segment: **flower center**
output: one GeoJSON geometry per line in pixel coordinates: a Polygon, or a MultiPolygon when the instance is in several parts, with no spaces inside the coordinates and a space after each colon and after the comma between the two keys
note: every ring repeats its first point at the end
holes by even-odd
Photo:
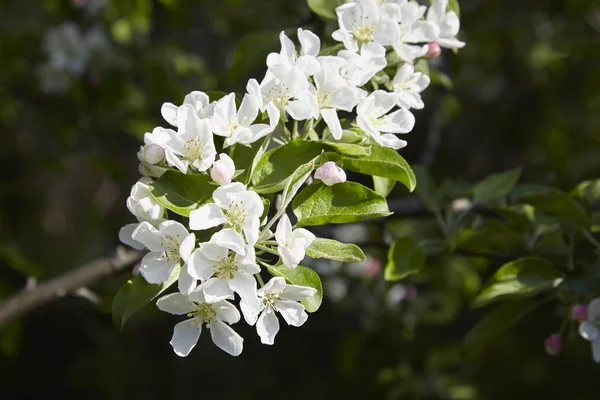
{"type": "Polygon", "coordinates": [[[276,307],[274,305],[275,301],[279,300],[280,294],[281,293],[275,292],[271,292],[264,296],[263,301],[263,305],[264,303],[265,307],[270,308],[276,311],[276,307]]]}
{"type": "Polygon", "coordinates": [[[214,268],[214,273],[217,278],[222,279],[229,280],[233,278],[235,274],[238,270],[238,266],[235,260],[235,255],[230,256],[220,259],[214,268]]]}
{"type": "Polygon", "coordinates": [[[272,101],[277,108],[282,109],[288,105],[290,96],[289,97],[289,92],[287,86],[283,83],[279,83],[281,84],[276,85],[271,88],[266,96],[267,100],[272,101]]]}
{"type": "Polygon", "coordinates": [[[183,152],[186,159],[191,160],[197,160],[202,158],[203,145],[200,138],[194,138],[186,141],[183,146],[183,152]]]}
{"type": "Polygon", "coordinates": [[[211,304],[206,303],[202,303],[197,305],[196,309],[191,312],[187,314],[187,316],[193,318],[192,325],[198,325],[204,323],[210,328],[210,324],[212,320],[216,318],[216,312],[213,308],[211,304]]]}
{"type": "Polygon", "coordinates": [[[374,37],[375,25],[364,24],[359,26],[354,27],[352,34],[355,38],[359,44],[365,44],[373,41],[374,37]]]}
{"type": "Polygon", "coordinates": [[[167,250],[165,251],[166,257],[170,260],[180,260],[179,249],[179,244],[181,240],[177,234],[177,237],[165,236],[164,239],[164,243],[167,250]]]}
{"type": "Polygon", "coordinates": [[[376,116],[380,113],[374,111],[368,115],[367,119],[370,125],[374,127],[378,127],[384,125],[388,123],[388,116],[378,117],[376,116]]]}
{"type": "Polygon", "coordinates": [[[328,106],[330,101],[331,93],[330,91],[323,89],[319,89],[316,95],[319,107],[320,108],[324,108],[328,106]]]}
{"type": "Polygon", "coordinates": [[[226,212],[228,220],[228,225],[235,229],[235,230],[240,231],[245,221],[246,217],[246,213],[243,207],[243,201],[237,202],[232,201],[226,212]]]}

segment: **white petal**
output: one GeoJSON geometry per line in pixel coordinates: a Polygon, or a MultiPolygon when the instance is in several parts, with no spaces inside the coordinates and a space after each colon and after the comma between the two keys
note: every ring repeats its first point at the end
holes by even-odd
{"type": "Polygon", "coordinates": [[[189,272],[187,264],[182,267],[178,280],[178,289],[181,293],[185,294],[189,294],[196,288],[197,282],[196,278],[192,277],[189,272]]]}
{"type": "Polygon", "coordinates": [[[214,234],[211,239],[211,242],[225,248],[230,249],[239,254],[245,254],[245,243],[243,238],[238,232],[231,228],[226,228],[214,234]]]}
{"type": "Polygon", "coordinates": [[[245,255],[236,254],[235,260],[238,266],[239,270],[248,274],[255,274],[260,272],[260,267],[256,263],[255,250],[253,246],[247,245],[246,247],[246,251],[245,255]]]}
{"type": "Polygon", "coordinates": [[[371,136],[377,143],[385,147],[388,147],[397,150],[402,148],[406,146],[407,142],[398,138],[392,134],[384,134],[380,135],[371,136]]]}
{"type": "Polygon", "coordinates": [[[333,137],[337,140],[341,139],[342,133],[342,129],[340,121],[336,109],[322,109],[321,114],[325,122],[330,130],[333,137]]]}
{"type": "Polygon", "coordinates": [[[262,297],[269,293],[281,293],[286,286],[285,278],[281,277],[273,277],[261,288],[258,290],[258,294],[262,297]]]}
{"type": "Polygon", "coordinates": [[[178,122],[177,115],[178,107],[171,103],[164,103],[161,108],[161,112],[162,116],[165,120],[167,122],[171,125],[176,127],[177,125],[177,120],[178,122]]]}
{"type": "Polygon", "coordinates": [[[242,300],[241,302],[240,300],[240,308],[247,324],[251,326],[255,324],[260,313],[264,308],[264,306],[262,306],[257,310],[256,310],[252,308],[246,303],[242,300]]]}
{"type": "Polygon", "coordinates": [[[184,99],[183,104],[189,104],[193,107],[196,112],[201,114],[200,117],[205,118],[208,116],[203,112],[205,108],[207,108],[210,102],[209,96],[203,92],[199,91],[193,91],[186,95],[184,99]]]}
{"type": "Polygon", "coordinates": [[[195,235],[192,233],[187,235],[183,241],[182,241],[179,249],[179,253],[181,258],[184,262],[188,262],[187,261],[194,250],[195,244],[195,235]]]}
{"type": "Polygon", "coordinates": [[[265,309],[261,314],[258,319],[256,323],[257,332],[260,337],[263,344],[272,345],[274,344],[274,339],[277,334],[279,330],[279,322],[277,317],[274,312],[270,309],[265,309]]]}
{"type": "Polygon", "coordinates": [[[277,225],[277,228],[275,233],[275,237],[278,244],[284,246],[287,244],[288,240],[291,235],[292,231],[292,227],[291,222],[288,216],[285,213],[280,219],[277,225]]]}
{"type": "Polygon", "coordinates": [[[600,340],[596,340],[592,342],[592,352],[593,358],[596,363],[600,363],[600,340]]]}
{"type": "Polygon", "coordinates": [[[233,183],[226,185],[221,186],[213,192],[213,198],[215,202],[220,208],[227,209],[232,201],[235,201],[240,194],[246,192],[246,187],[241,183],[237,182],[233,182],[233,183]]]}
{"type": "Polygon", "coordinates": [[[196,345],[201,333],[201,325],[194,324],[192,319],[181,322],[175,325],[173,336],[170,343],[172,346],[175,353],[181,357],[186,357],[196,345]]]}
{"type": "Polygon", "coordinates": [[[170,260],[163,257],[163,253],[159,252],[151,252],[144,256],[141,262],[140,273],[149,284],[158,284],[167,281],[169,278],[173,269],[177,263],[177,260],[170,260]]]}
{"type": "Polygon", "coordinates": [[[384,46],[389,46],[395,43],[398,39],[400,35],[400,31],[398,23],[390,19],[381,20],[379,24],[378,23],[374,32],[374,40],[384,46]]]}
{"type": "Polygon", "coordinates": [[[294,285],[286,285],[281,294],[281,298],[286,299],[297,301],[300,301],[308,297],[312,297],[316,294],[317,290],[311,287],[302,286],[294,285]]]}
{"type": "Polygon", "coordinates": [[[600,339],[600,328],[593,323],[594,322],[586,321],[579,325],[579,332],[582,337],[586,340],[591,341],[595,341],[600,339]]]}
{"type": "Polygon", "coordinates": [[[409,111],[405,109],[401,109],[392,113],[387,116],[388,123],[379,127],[380,131],[384,132],[393,133],[407,133],[411,131],[414,127],[415,123],[415,118],[413,114],[409,111]]]}
{"type": "Polygon", "coordinates": [[[289,268],[296,268],[302,259],[296,253],[287,247],[279,245],[278,248],[278,252],[281,257],[282,262],[289,268]]]}
{"type": "Polygon", "coordinates": [[[221,208],[214,203],[209,203],[191,212],[189,216],[190,229],[195,230],[205,230],[226,223],[227,219],[224,214],[221,208]]]}
{"type": "Polygon", "coordinates": [[[259,229],[260,223],[259,214],[254,216],[247,216],[242,229],[244,233],[247,244],[254,246],[258,240],[259,234],[259,229]]]}
{"type": "Polygon", "coordinates": [[[234,277],[229,281],[229,287],[239,294],[242,300],[248,304],[251,308],[258,309],[260,306],[260,302],[257,295],[257,284],[254,276],[239,272],[234,275],[234,277]]]}
{"type": "Polygon", "coordinates": [[[211,307],[215,310],[217,314],[217,318],[224,321],[229,324],[233,324],[238,322],[241,317],[239,312],[235,306],[227,301],[223,301],[215,304],[211,307]]]}
{"type": "Polygon", "coordinates": [[[289,325],[296,326],[296,327],[300,326],[306,322],[308,316],[303,305],[295,301],[285,300],[278,300],[274,303],[280,313],[289,325]]]}
{"type": "Polygon", "coordinates": [[[237,118],[239,123],[245,126],[249,126],[253,122],[255,121],[258,114],[259,106],[259,102],[256,96],[246,94],[243,98],[239,109],[237,118]]]}
{"type": "Polygon", "coordinates": [[[222,279],[212,278],[197,287],[203,290],[206,302],[209,303],[215,303],[226,300],[232,298],[233,292],[227,282],[222,279]]]}
{"type": "Polygon", "coordinates": [[[127,224],[120,229],[119,234],[119,239],[122,243],[131,247],[137,250],[142,250],[146,248],[142,243],[137,241],[132,238],[132,233],[138,228],[139,224],[127,224]]]}
{"type": "Polygon", "coordinates": [[[163,235],[153,226],[147,222],[141,222],[138,226],[132,233],[132,239],[143,244],[152,252],[163,251],[167,250],[164,241],[163,235]]]}
{"type": "Polygon", "coordinates": [[[319,53],[321,44],[320,39],[317,35],[310,31],[299,28],[297,32],[298,39],[300,43],[301,47],[301,54],[310,56],[317,57],[319,53]]]}
{"type": "Polygon", "coordinates": [[[176,243],[181,244],[185,238],[187,238],[188,234],[189,234],[186,228],[180,223],[176,221],[169,220],[162,222],[159,226],[159,230],[164,236],[172,238],[176,243]]]}
{"type": "Polygon", "coordinates": [[[436,40],[438,41],[437,42],[441,47],[451,49],[458,49],[463,47],[467,44],[466,43],[454,38],[440,38],[436,40]]]}
{"type": "Polygon", "coordinates": [[[189,258],[187,264],[187,268],[189,275],[197,279],[205,280],[212,276],[213,272],[213,268],[215,261],[210,260],[205,257],[200,249],[196,249],[189,258]]]}
{"type": "Polygon", "coordinates": [[[195,309],[195,305],[187,299],[188,298],[180,293],[173,293],[162,297],[158,299],[156,304],[158,308],[162,311],[167,312],[171,314],[178,315],[183,315],[189,313],[195,309]]]}
{"type": "Polygon", "coordinates": [[[229,326],[220,320],[217,319],[211,322],[210,330],[212,339],[215,345],[232,356],[236,356],[240,355],[243,349],[243,338],[238,334],[229,326]]]}

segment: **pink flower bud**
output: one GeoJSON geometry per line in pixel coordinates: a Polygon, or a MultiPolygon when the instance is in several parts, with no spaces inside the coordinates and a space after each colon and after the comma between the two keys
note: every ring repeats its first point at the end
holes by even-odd
{"type": "Polygon", "coordinates": [[[337,183],[342,183],[346,181],[346,175],[343,169],[339,167],[333,162],[329,161],[324,164],[318,168],[314,175],[314,178],[322,180],[325,185],[331,186],[337,183]]]}
{"type": "Polygon", "coordinates": [[[580,322],[586,321],[588,318],[588,305],[584,304],[578,304],[573,307],[571,311],[571,315],[572,319],[573,319],[580,322]]]}
{"type": "Polygon", "coordinates": [[[219,184],[223,185],[231,183],[233,175],[235,174],[235,166],[233,160],[226,154],[223,153],[219,155],[219,159],[214,163],[210,174],[212,179],[219,184]]]}
{"type": "Polygon", "coordinates": [[[144,157],[146,162],[153,165],[158,163],[162,161],[165,157],[165,153],[164,148],[156,144],[150,144],[144,147],[144,157]]]}
{"type": "Polygon", "coordinates": [[[140,274],[141,262],[142,261],[138,262],[137,262],[132,269],[132,272],[133,276],[136,276],[140,274]]]}
{"type": "Polygon", "coordinates": [[[544,341],[544,343],[546,352],[550,355],[555,356],[559,355],[562,349],[562,340],[560,336],[555,334],[554,334],[550,336],[544,341]]]}
{"type": "Polygon", "coordinates": [[[438,43],[434,42],[432,42],[428,44],[429,49],[425,56],[427,58],[433,59],[438,57],[441,53],[441,49],[438,43]]]}

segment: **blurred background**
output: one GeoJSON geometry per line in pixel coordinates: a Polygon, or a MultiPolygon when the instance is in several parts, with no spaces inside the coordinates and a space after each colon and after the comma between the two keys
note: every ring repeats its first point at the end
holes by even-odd
{"type": "MultiPolygon", "coordinates": [[[[384,252],[374,247],[366,263],[343,265],[323,263],[313,265],[323,275],[326,301],[301,329],[283,327],[273,347],[261,345],[255,331],[240,324],[235,327],[245,339],[244,354],[234,359],[216,348],[205,333],[188,359],[175,356],[168,342],[177,319],[148,306],[133,317],[122,333],[113,327],[109,310],[113,295],[130,276],[129,271],[92,287],[101,304],[78,297],[66,297],[0,330],[0,398],[164,399],[181,397],[251,399],[272,396],[289,398],[480,399],[597,399],[600,367],[592,363],[589,345],[581,340],[568,340],[560,358],[545,354],[542,340],[559,329],[561,310],[551,303],[487,345],[485,351],[465,352],[460,341],[483,313],[466,305],[481,284],[478,272],[490,262],[478,258],[450,257],[428,260],[428,270],[398,285],[383,281],[384,252]]],[[[136,154],[144,133],[163,123],[159,108],[164,101],[178,103],[192,90],[243,91],[247,79],[262,76],[266,54],[279,48],[278,32],[300,26],[326,34],[331,28],[314,18],[304,0],[1,0],[0,11],[0,300],[23,288],[30,276],[43,281],[86,262],[112,253],[118,244],[118,228],[133,221],[124,204],[132,185],[138,178],[136,154]]],[[[459,197],[461,188],[492,173],[521,165],[525,182],[549,184],[568,190],[581,181],[600,176],[600,4],[594,0],[461,0],[461,37],[468,45],[457,54],[447,51],[435,62],[453,81],[431,87],[424,93],[426,108],[416,112],[417,124],[401,154],[412,164],[426,164],[435,178],[449,189],[449,197],[459,197]]],[[[335,238],[359,243],[379,240],[364,224],[335,228],[335,238]]],[[[431,226],[429,218],[389,220],[390,233],[431,226]]],[[[390,197],[407,196],[399,187],[390,197]]]]}

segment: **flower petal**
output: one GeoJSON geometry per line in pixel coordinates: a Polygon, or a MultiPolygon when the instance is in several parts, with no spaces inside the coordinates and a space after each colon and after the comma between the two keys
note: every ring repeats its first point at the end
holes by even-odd
{"type": "Polygon", "coordinates": [[[211,238],[211,242],[217,245],[225,248],[230,249],[239,254],[244,255],[246,251],[244,239],[237,231],[232,228],[227,228],[215,233],[211,238]]]}
{"type": "Polygon", "coordinates": [[[187,261],[194,250],[195,244],[195,235],[192,233],[187,235],[183,241],[182,241],[179,249],[179,253],[181,258],[184,262],[188,262],[187,261]]]}
{"type": "Polygon", "coordinates": [[[274,344],[274,339],[277,334],[279,330],[279,322],[277,317],[275,313],[270,309],[265,309],[261,314],[258,319],[256,323],[257,332],[263,344],[272,345],[274,344]]]}
{"type": "Polygon", "coordinates": [[[290,238],[292,231],[292,227],[291,222],[288,216],[285,213],[280,219],[277,225],[275,236],[276,240],[279,245],[285,246],[290,238]]]}
{"type": "Polygon", "coordinates": [[[162,297],[157,300],[156,304],[158,308],[162,311],[167,312],[171,314],[178,315],[184,315],[194,310],[195,306],[187,297],[180,293],[173,293],[162,297]]]}
{"type": "Polygon", "coordinates": [[[579,332],[582,337],[586,340],[591,341],[595,341],[600,339],[600,328],[590,321],[584,321],[579,327],[579,332]]]}
{"type": "Polygon", "coordinates": [[[257,321],[257,319],[260,313],[264,308],[264,307],[259,308],[261,309],[256,310],[252,308],[246,303],[242,300],[240,302],[240,308],[244,317],[244,318],[248,325],[254,325],[257,321]]]}
{"type": "Polygon", "coordinates": [[[178,290],[182,293],[187,295],[193,291],[196,287],[197,283],[197,279],[191,276],[188,270],[188,266],[187,264],[182,267],[178,280],[178,290]]]}
{"type": "Polygon", "coordinates": [[[164,242],[164,238],[162,234],[153,226],[147,222],[141,222],[138,226],[132,233],[132,239],[140,243],[141,243],[151,251],[154,252],[158,252],[167,250],[164,242]]]}
{"type": "Polygon", "coordinates": [[[592,342],[592,352],[593,358],[596,363],[600,363],[600,340],[596,340],[592,342]]]}
{"type": "Polygon", "coordinates": [[[248,304],[251,308],[258,309],[260,306],[260,302],[258,298],[257,291],[257,283],[254,276],[244,273],[238,271],[228,282],[231,289],[239,294],[242,300],[248,304]]]}
{"type": "Polygon", "coordinates": [[[302,286],[294,285],[286,285],[281,294],[281,298],[286,299],[297,301],[300,301],[308,297],[314,296],[316,294],[317,290],[311,287],[302,286]]]}
{"type": "Polygon", "coordinates": [[[600,298],[594,300],[589,303],[588,312],[588,319],[593,320],[597,320],[595,319],[600,318],[600,298]]]}
{"type": "Polygon", "coordinates": [[[342,129],[340,121],[336,109],[322,109],[321,114],[325,122],[330,130],[333,137],[337,140],[341,139],[342,133],[342,129]]]}
{"type": "Polygon", "coordinates": [[[158,284],[167,281],[169,278],[173,269],[177,263],[177,260],[171,260],[164,258],[162,252],[151,252],[144,256],[141,262],[140,271],[141,274],[148,283],[153,284],[158,284]]]}
{"type": "Polygon", "coordinates": [[[239,312],[235,306],[227,301],[223,301],[215,304],[211,307],[215,310],[217,314],[217,318],[224,321],[229,324],[233,324],[238,322],[241,317],[239,312]]]}
{"type": "Polygon", "coordinates": [[[161,108],[161,114],[162,116],[165,120],[167,122],[171,125],[176,127],[178,119],[177,118],[178,107],[171,103],[164,103],[161,108]]]}
{"type": "Polygon", "coordinates": [[[204,256],[201,249],[196,249],[189,258],[187,262],[187,268],[189,275],[197,279],[205,280],[212,276],[213,272],[213,266],[215,265],[215,261],[209,259],[204,256]]]}
{"type": "Polygon", "coordinates": [[[289,325],[298,327],[305,323],[308,318],[308,316],[303,305],[295,301],[287,300],[280,300],[275,301],[275,305],[280,313],[289,325]]]}
{"type": "Polygon", "coordinates": [[[226,223],[227,219],[223,213],[222,209],[217,205],[213,203],[209,203],[191,212],[189,216],[189,225],[191,230],[205,230],[226,223]]]}
{"type": "Polygon", "coordinates": [[[122,227],[119,232],[119,239],[122,243],[131,247],[137,250],[142,250],[146,248],[142,243],[133,239],[132,236],[133,232],[138,228],[139,224],[135,223],[136,224],[128,224],[122,227]]]}
{"type": "Polygon", "coordinates": [[[216,319],[211,322],[210,330],[212,339],[215,345],[232,356],[236,356],[240,355],[243,349],[243,338],[229,326],[219,319],[216,319]]]}
{"type": "Polygon", "coordinates": [[[201,324],[196,325],[192,319],[181,322],[175,325],[173,335],[170,343],[172,346],[175,353],[181,357],[186,357],[196,345],[201,333],[201,324]]]}
{"type": "Polygon", "coordinates": [[[225,280],[216,278],[212,278],[197,287],[200,288],[204,291],[204,296],[207,303],[217,303],[229,299],[233,298],[233,291],[225,280]]]}

